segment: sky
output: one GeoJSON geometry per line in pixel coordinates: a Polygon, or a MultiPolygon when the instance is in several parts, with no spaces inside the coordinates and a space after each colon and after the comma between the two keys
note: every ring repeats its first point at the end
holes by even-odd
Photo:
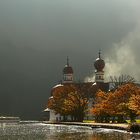
{"type": "Polygon", "coordinates": [[[100,0],[23,0],[0,0],[0,115],[20,116],[23,119],[40,119],[42,112],[46,105],[52,87],[59,83],[62,79],[62,71],[66,63],[67,56],[69,56],[70,64],[73,68],[75,81],[94,81],[94,62],[98,55],[98,51],[101,50],[102,54],[101,56],[106,62],[105,72],[106,82],[109,76],[118,76],[122,74],[130,75],[140,82],[140,60],[139,56],[140,48],[140,0],[106,0],[108,1],[100,0]]]}

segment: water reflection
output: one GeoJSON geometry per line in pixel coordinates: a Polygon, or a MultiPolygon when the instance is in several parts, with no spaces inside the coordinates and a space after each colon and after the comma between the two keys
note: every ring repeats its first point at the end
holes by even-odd
{"type": "Polygon", "coordinates": [[[140,140],[140,134],[132,134],[125,131],[112,129],[106,129],[101,128],[97,129],[93,129],[93,136],[92,134],[93,139],[91,140],[132,140],[130,139],[135,138],[135,140],[140,140]]]}
{"type": "Polygon", "coordinates": [[[37,123],[33,123],[35,124],[1,124],[0,127],[0,140],[128,140],[135,136],[136,139],[140,139],[140,135],[139,134],[135,134],[133,135],[124,131],[120,131],[108,129],[100,129],[102,128],[94,129],[89,128],[91,127],[74,126],[56,125],[37,123]]]}

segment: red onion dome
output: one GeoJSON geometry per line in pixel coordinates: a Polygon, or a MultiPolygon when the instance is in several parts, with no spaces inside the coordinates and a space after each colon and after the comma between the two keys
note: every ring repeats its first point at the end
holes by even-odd
{"type": "Polygon", "coordinates": [[[66,65],[63,70],[63,74],[73,74],[73,70],[71,66],[67,65],[66,65]]]}
{"type": "Polygon", "coordinates": [[[64,68],[63,70],[63,74],[73,74],[73,70],[71,66],[69,66],[69,58],[67,56],[67,63],[64,68]]]}
{"type": "Polygon", "coordinates": [[[99,59],[98,57],[94,63],[95,69],[98,71],[103,71],[104,67],[105,67],[105,63],[103,59],[101,59],[100,55],[101,53],[99,51],[99,59]]]}

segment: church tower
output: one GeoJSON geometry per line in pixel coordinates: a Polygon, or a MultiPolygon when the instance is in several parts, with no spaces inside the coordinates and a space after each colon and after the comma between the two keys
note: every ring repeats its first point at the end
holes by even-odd
{"type": "Polygon", "coordinates": [[[94,64],[95,70],[95,82],[98,82],[96,83],[102,82],[103,84],[104,80],[104,71],[103,70],[105,66],[105,63],[103,59],[101,59],[101,53],[99,50],[99,57],[95,60],[94,64]]]}
{"type": "Polygon", "coordinates": [[[69,59],[67,56],[67,63],[64,68],[63,71],[63,83],[73,83],[73,70],[71,66],[69,64],[69,59]]]}

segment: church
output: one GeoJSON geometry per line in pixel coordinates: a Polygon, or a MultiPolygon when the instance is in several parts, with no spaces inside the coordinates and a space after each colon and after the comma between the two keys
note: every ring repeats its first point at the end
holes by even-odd
{"type": "MultiPolygon", "coordinates": [[[[54,86],[51,91],[51,98],[50,96],[49,100],[53,98],[53,92],[54,92],[63,88],[66,86],[70,86],[73,85],[79,87],[83,87],[90,90],[85,91],[87,92],[85,93],[88,98],[89,103],[88,104],[88,110],[90,110],[90,109],[92,106],[94,99],[96,93],[99,89],[106,92],[109,90],[109,83],[104,82],[104,72],[105,62],[101,57],[101,55],[100,50],[97,58],[94,63],[95,71],[95,81],[93,82],[82,82],[78,83],[74,82],[74,71],[72,67],[69,63],[69,59],[67,57],[67,62],[63,69],[63,78],[62,82],[54,86]]],[[[63,120],[63,116],[59,115],[61,114],[56,114],[55,111],[48,108],[47,108],[44,110],[45,118],[46,116],[45,120],[50,121],[59,121],[63,120]]],[[[91,112],[89,111],[87,111],[85,118],[86,119],[92,119],[93,116],[89,113],[91,112]]],[[[69,116],[67,119],[70,120],[69,116]]]]}

